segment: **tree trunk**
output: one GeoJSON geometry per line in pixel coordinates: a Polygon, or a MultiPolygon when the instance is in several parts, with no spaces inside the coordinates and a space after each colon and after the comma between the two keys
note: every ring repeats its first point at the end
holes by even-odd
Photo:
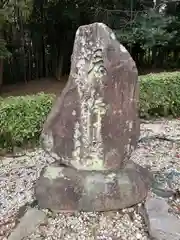
{"type": "Polygon", "coordinates": [[[23,63],[23,71],[24,83],[27,83],[26,70],[26,66],[27,66],[26,62],[26,58],[25,45],[25,38],[24,29],[22,13],[19,8],[17,9],[19,18],[18,20],[20,28],[21,39],[22,49],[22,53],[23,57],[22,55],[23,63]]]}
{"type": "Polygon", "coordinates": [[[35,78],[38,79],[40,78],[39,73],[39,54],[37,50],[35,52],[35,57],[36,55],[35,60],[36,63],[35,67],[36,71],[36,75],[35,78]]]}
{"type": "Polygon", "coordinates": [[[28,80],[29,82],[32,78],[32,76],[31,71],[32,73],[31,64],[31,53],[30,48],[29,46],[28,53],[28,80]]]}
{"type": "Polygon", "coordinates": [[[3,63],[4,59],[2,58],[0,58],[0,89],[1,89],[3,82],[3,63]]]}
{"type": "Polygon", "coordinates": [[[151,63],[153,67],[157,67],[156,66],[157,58],[156,60],[157,54],[157,49],[158,48],[154,47],[152,49],[152,62],[151,63]]]}
{"type": "Polygon", "coordinates": [[[47,76],[46,65],[46,61],[45,46],[44,37],[43,35],[41,41],[42,39],[42,50],[41,48],[42,60],[41,58],[42,64],[41,62],[42,66],[42,77],[46,77],[47,76]]]}
{"type": "Polygon", "coordinates": [[[63,66],[64,57],[65,56],[61,55],[58,60],[57,67],[56,69],[55,76],[58,81],[60,81],[62,76],[63,66]]]}

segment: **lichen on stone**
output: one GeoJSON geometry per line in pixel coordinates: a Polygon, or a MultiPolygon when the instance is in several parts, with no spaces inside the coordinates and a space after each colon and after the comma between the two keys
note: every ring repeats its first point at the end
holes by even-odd
{"type": "Polygon", "coordinates": [[[60,177],[64,177],[63,170],[63,168],[55,166],[48,166],[45,170],[44,177],[49,179],[51,180],[56,179],[60,177]]]}

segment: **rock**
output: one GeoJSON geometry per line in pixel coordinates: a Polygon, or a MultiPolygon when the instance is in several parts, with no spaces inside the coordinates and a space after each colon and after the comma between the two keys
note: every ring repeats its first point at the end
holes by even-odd
{"type": "Polygon", "coordinates": [[[95,23],[88,25],[79,27],[76,34],[73,52],[71,62],[71,69],[68,82],[64,90],[53,107],[45,123],[41,138],[43,148],[60,163],[79,169],[88,170],[100,170],[115,169],[122,167],[136,147],[140,132],[140,125],[138,115],[137,103],[138,99],[138,73],[135,63],[128,52],[117,40],[112,30],[102,23],[95,23]]]}
{"type": "Polygon", "coordinates": [[[173,190],[169,189],[154,188],[153,190],[152,188],[152,192],[158,196],[161,197],[165,198],[169,198],[173,196],[175,193],[173,190]]]}
{"type": "Polygon", "coordinates": [[[35,231],[35,230],[40,224],[45,222],[46,218],[46,217],[45,213],[37,209],[29,209],[25,214],[20,220],[19,224],[17,226],[13,231],[9,237],[8,240],[21,240],[28,236],[33,232],[35,231]]]}
{"type": "Polygon", "coordinates": [[[153,178],[151,189],[152,187],[152,192],[156,194],[158,196],[166,198],[173,197],[176,193],[177,187],[180,181],[180,172],[175,169],[171,168],[167,169],[155,172],[153,175],[154,175],[154,180],[153,178]]]}
{"type": "Polygon", "coordinates": [[[137,101],[138,103],[138,73],[135,63],[126,49],[117,41],[113,32],[105,25],[101,23],[95,23],[86,26],[82,26],[77,30],[75,40],[71,64],[71,70],[68,82],[64,90],[53,107],[44,125],[41,137],[41,142],[44,149],[47,152],[56,160],[56,164],[48,167],[43,170],[39,178],[35,187],[35,195],[41,208],[49,208],[55,211],[104,211],[121,209],[138,203],[144,200],[147,194],[149,186],[149,177],[146,170],[130,161],[129,159],[136,146],[140,131],[140,122],[138,116],[137,101]]]}
{"type": "Polygon", "coordinates": [[[150,198],[146,200],[145,205],[145,210],[144,215],[146,223],[148,226],[149,233],[150,235],[153,239],[162,240],[179,240],[180,238],[180,220],[176,216],[172,215],[168,212],[169,208],[169,206],[165,199],[156,197],[154,198],[150,198]]]}
{"type": "Polygon", "coordinates": [[[159,172],[159,171],[152,174],[154,175],[153,178],[151,187],[151,191],[155,194],[160,197],[167,198],[172,197],[174,195],[174,191],[171,188],[168,180],[169,180],[166,173],[165,175],[163,171],[159,172]]]}
{"type": "Polygon", "coordinates": [[[36,182],[35,193],[39,206],[43,208],[47,208],[57,212],[61,210],[66,211],[106,211],[126,208],[143,201],[146,196],[149,183],[148,172],[138,165],[132,162],[129,162],[124,169],[102,171],[94,171],[78,170],[68,167],[61,167],[54,164],[45,168],[39,180],[36,182]]]}

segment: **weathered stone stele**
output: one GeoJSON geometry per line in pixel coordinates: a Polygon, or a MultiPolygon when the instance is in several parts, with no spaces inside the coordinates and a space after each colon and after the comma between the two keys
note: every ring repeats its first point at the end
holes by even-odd
{"type": "Polygon", "coordinates": [[[138,91],[138,73],[135,63],[126,49],[117,41],[113,32],[106,25],[99,23],[89,25],[81,27],[77,30],[72,57],[71,71],[67,85],[54,106],[44,126],[42,137],[42,142],[45,150],[62,163],[79,169],[94,170],[116,169],[122,166],[126,160],[130,157],[131,153],[135,148],[139,134],[139,122],[137,109],[138,91]]]}
{"type": "Polygon", "coordinates": [[[44,149],[47,152],[56,160],[56,165],[50,166],[44,169],[36,185],[35,192],[40,205],[44,208],[50,208],[56,210],[75,210],[100,211],[123,208],[136,204],[146,197],[148,186],[148,174],[143,168],[129,161],[132,152],[136,147],[137,141],[139,137],[140,127],[137,104],[138,102],[138,73],[135,63],[128,52],[117,40],[112,30],[102,23],[95,23],[88,25],[79,27],[76,34],[71,62],[71,70],[68,82],[64,90],[56,102],[44,125],[41,137],[41,142],[44,149]]]}

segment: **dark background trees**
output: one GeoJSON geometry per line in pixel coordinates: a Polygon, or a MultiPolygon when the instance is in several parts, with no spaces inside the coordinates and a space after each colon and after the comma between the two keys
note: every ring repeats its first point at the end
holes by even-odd
{"type": "Polygon", "coordinates": [[[136,62],[140,72],[146,71],[155,71],[158,69],[175,69],[180,68],[180,2],[173,1],[169,2],[159,0],[155,2],[150,0],[73,0],[1,0],[0,7],[0,85],[21,82],[27,82],[33,79],[41,78],[54,77],[60,81],[62,75],[68,74],[70,66],[70,57],[72,50],[75,32],[80,25],[87,24],[97,21],[104,22],[114,30],[118,38],[128,49],[136,62]]]}

